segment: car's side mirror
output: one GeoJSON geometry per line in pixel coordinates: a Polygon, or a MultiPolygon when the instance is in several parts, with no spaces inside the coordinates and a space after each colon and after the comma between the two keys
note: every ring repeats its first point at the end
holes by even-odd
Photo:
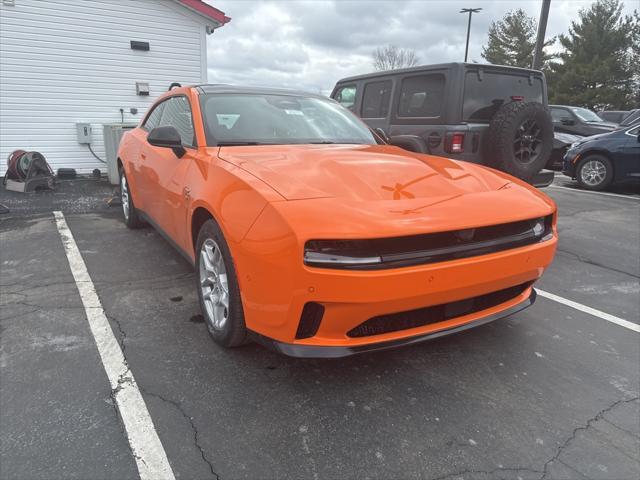
{"type": "Polygon", "coordinates": [[[182,144],[182,141],[179,133],[175,127],[171,126],[164,126],[160,127],[157,127],[151,130],[147,137],[147,140],[149,144],[159,147],[167,148],[171,148],[177,157],[180,158],[185,155],[186,151],[182,144]]]}
{"type": "Polygon", "coordinates": [[[374,133],[379,137],[386,143],[389,144],[390,142],[390,140],[388,136],[384,130],[382,128],[378,127],[373,129],[374,133]]]}
{"type": "Polygon", "coordinates": [[[561,119],[561,124],[564,125],[571,126],[575,124],[575,121],[571,119],[570,119],[565,118],[561,119]]]}

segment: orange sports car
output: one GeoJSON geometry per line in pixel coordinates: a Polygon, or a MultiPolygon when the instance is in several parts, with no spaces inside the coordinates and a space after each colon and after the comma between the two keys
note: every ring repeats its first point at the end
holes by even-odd
{"type": "Polygon", "coordinates": [[[480,325],[522,310],[536,300],[533,285],[553,259],[557,243],[555,202],[534,188],[506,174],[482,166],[411,152],[387,144],[347,109],[323,96],[284,90],[213,85],[174,88],[159,98],[138,127],[124,135],[118,154],[124,221],[131,228],[150,222],[195,266],[200,304],[210,334],[218,344],[232,348],[252,338],[286,355],[305,357],[335,357],[411,344],[480,325]]]}

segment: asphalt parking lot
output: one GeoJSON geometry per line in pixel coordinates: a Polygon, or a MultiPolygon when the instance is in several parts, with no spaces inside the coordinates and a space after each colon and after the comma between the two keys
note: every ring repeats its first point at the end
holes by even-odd
{"type": "MultiPolygon", "coordinates": [[[[466,332],[403,349],[336,360],[300,360],[280,356],[256,345],[223,351],[209,339],[197,305],[194,275],[190,266],[153,229],[127,230],[120,219],[120,210],[88,201],[85,209],[70,201],[60,205],[112,329],[132,371],[176,479],[282,478],[567,479],[638,479],[640,475],[640,333],[609,318],[640,324],[640,196],[629,191],[607,194],[579,192],[563,181],[545,190],[559,205],[560,246],[554,263],[537,286],[540,290],[577,303],[571,306],[541,295],[534,306],[511,317],[466,332]]],[[[135,452],[131,451],[105,370],[55,221],[47,203],[28,214],[18,205],[0,221],[0,477],[4,479],[139,479],[135,452]]]]}

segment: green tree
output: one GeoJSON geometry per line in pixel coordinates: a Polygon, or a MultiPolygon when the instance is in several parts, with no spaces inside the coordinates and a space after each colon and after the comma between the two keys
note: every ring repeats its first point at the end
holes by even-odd
{"type": "Polygon", "coordinates": [[[549,94],[551,103],[575,105],[594,109],[622,109],[634,107],[633,99],[638,97],[637,91],[640,81],[639,53],[640,23],[637,12],[633,15],[622,15],[623,3],[618,0],[598,0],[589,7],[580,11],[578,21],[572,21],[568,34],[558,36],[563,50],[559,56],[561,62],[555,65],[549,77],[549,94]]]}
{"type": "MultiPolygon", "coordinates": [[[[491,64],[507,65],[528,68],[532,65],[537,33],[537,22],[531,17],[527,16],[523,9],[508,12],[500,21],[492,22],[488,32],[489,39],[487,45],[483,47],[481,56],[491,64]]],[[[542,68],[546,70],[555,56],[547,53],[543,49],[542,68]]],[[[544,46],[548,47],[555,44],[555,37],[545,42],[544,46]]]]}

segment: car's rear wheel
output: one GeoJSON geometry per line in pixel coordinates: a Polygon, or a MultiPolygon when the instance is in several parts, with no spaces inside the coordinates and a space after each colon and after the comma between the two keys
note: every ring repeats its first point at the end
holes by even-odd
{"type": "Polygon", "coordinates": [[[485,144],[487,148],[487,163],[494,167],[526,181],[531,181],[534,177],[546,164],[550,156],[553,145],[553,126],[549,112],[542,104],[535,102],[529,102],[515,101],[502,106],[491,120],[485,144]]]}
{"type": "Polygon", "coordinates": [[[127,227],[132,228],[139,228],[144,225],[144,224],[139,215],[132,198],[126,175],[124,169],[120,168],[120,192],[124,221],[127,227]]]}
{"type": "Polygon", "coordinates": [[[199,299],[201,308],[209,333],[215,342],[225,347],[234,347],[245,343],[247,335],[239,288],[234,263],[231,257],[229,249],[221,230],[214,220],[209,220],[204,223],[199,233],[196,245],[197,285],[199,299]]]}
{"type": "Polygon", "coordinates": [[[605,189],[612,183],[613,177],[613,168],[609,159],[601,155],[594,154],[586,157],[580,161],[576,170],[576,178],[580,186],[585,189],[597,191],[605,189]]]}

